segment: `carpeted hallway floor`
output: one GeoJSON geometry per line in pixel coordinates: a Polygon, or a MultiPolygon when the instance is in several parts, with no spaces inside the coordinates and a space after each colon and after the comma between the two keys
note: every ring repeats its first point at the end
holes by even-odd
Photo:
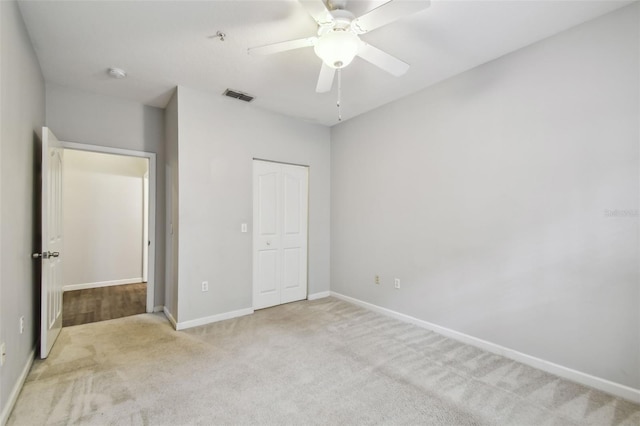
{"type": "Polygon", "coordinates": [[[559,378],[427,331],[377,314],[333,298],[299,302],[259,311],[247,316],[176,333],[161,314],[147,314],[65,328],[47,361],[36,360],[9,421],[8,425],[80,424],[149,425],[292,424],[352,425],[357,424],[494,425],[640,425],[640,406],[559,378]]]}

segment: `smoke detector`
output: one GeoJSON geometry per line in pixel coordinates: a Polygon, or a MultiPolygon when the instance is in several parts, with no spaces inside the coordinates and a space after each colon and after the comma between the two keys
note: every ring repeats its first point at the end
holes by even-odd
{"type": "Polygon", "coordinates": [[[119,68],[109,68],[108,71],[109,76],[116,79],[121,79],[126,78],[127,75],[125,71],[119,68]]]}

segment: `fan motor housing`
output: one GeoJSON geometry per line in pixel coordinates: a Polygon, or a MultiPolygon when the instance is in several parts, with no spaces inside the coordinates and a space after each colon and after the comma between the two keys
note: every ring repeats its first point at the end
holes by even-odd
{"type": "Polygon", "coordinates": [[[346,0],[328,0],[327,3],[328,8],[332,11],[337,10],[341,10],[345,9],[347,2],[346,0]]]}
{"type": "Polygon", "coordinates": [[[331,11],[331,13],[334,18],[335,23],[334,24],[334,28],[346,29],[350,27],[351,22],[355,19],[355,15],[348,10],[340,9],[331,11]]]}

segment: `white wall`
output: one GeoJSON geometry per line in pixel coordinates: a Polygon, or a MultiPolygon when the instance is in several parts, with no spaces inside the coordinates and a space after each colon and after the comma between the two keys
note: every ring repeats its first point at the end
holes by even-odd
{"type": "Polygon", "coordinates": [[[79,286],[92,287],[115,283],[142,282],[143,220],[143,192],[144,176],[148,168],[148,159],[73,150],[65,150],[63,180],[63,202],[64,256],[63,285],[68,286],[79,286]]]}
{"type": "Polygon", "coordinates": [[[640,288],[638,271],[639,145],[639,19],[637,3],[479,67],[418,93],[332,128],[331,244],[332,290],[623,385],[640,389],[640,288]],[[631,217],[607,217],[606,210],[629,210],[631,217]],[[393,278],[401,278],[401,290],[393,289],[393,278]],[[374,274],[381,274],[382,285],[374,285],[374,274]]]}
{"type": "MultiPolygon", "coordinates": [[[[162,109],[147,106],[133,102],[90,93],[53,84],[46,83],[46,100],[47,124],[60,140],[116,148],[156,153],[156,164],[160,165],[164,164],[164,113],[162,109]]],[[[164,218],[165,198],[164,172],[162,167],[156,167],[156,228],[155,281],[154,306],[164,305],[164,251],[165,223],[164,218]]]]}
{"type": "Polygon", "coordinates": [[[44,81],[34,52],[15,1],[0,1],[0,8],[0,171],[0,232],[1,236],[0,281],[0,342],[6,342],[7,353],[6,362],[0,369],[0,423],[5,422],[10,406],[10,400],[18,395],[21,374],[29,364],[36,339],[39,298],[36,263],[31,258],[31,254],[37,247],[34,225],[38,208],[34,191],[35,157],[38,152],[39,135],[45,120],[44,98],[45,94],[44,81]],[[19,320],[21,316],[25,316],[25,333],[19,334],[19,320]]]}
{"type": "Polygon", "coordinates": [[[263,111],[252,105],[222,96],[178,87],[179,177],[179,267],[178,322],[193,320],[241,309],[252,308],[252,231],[240,233],[241,223],[252,223],[252,158],[258,158],[306,165],[310,165],[309,238],[309,294],[329,290],[330,145],[328,128],[303,122],[263,111]],[[209,281],[209,292],[201,293],[201,283],[205,280],[209,281]]]}

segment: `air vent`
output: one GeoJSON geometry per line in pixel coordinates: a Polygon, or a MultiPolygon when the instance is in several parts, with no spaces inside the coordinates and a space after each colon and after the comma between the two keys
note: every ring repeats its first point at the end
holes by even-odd
{"type": "Polygon", "coordinates": [[[254,97],[245,93],[228,89],[227,88],[223,94],[224,95],[233,98],[241,100],[246,102],[250,102],[254,100],[254,97]]]}

